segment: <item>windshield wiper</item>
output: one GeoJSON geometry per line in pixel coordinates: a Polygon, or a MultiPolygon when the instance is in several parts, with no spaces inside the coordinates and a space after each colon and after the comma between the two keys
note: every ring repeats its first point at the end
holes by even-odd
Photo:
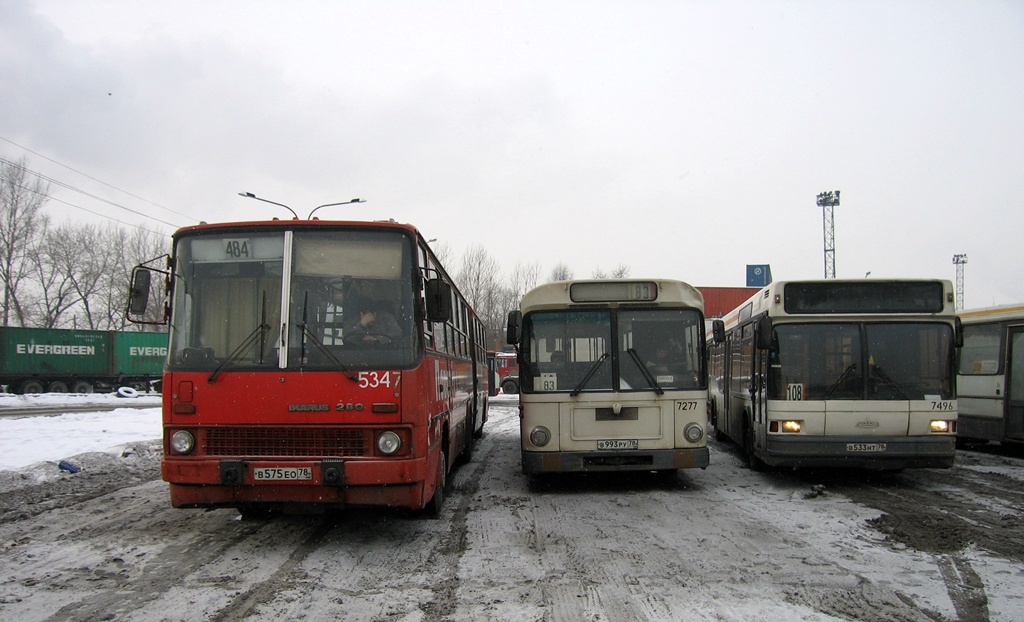
{"type": "Polygon", "coordinates": [[[909,398],[896,382],[885,373],[879,365],[871,365],[870,368],[872,373],[881,379],[883,383],[895,391],[900,398],[904,399],[909,399],[909,398]]]}
{"type": "Polygon", "coordinates": [[[848,366],[840,375],[836,381],[832,384],[825,394],[824,399],[829,399],[833,394],[846,379],[855,372],[857,367],[856,362],[848,366]]]}
{"type": "Polygon", "coordinates": [[[265,333],[271,328],[266,324],[261,322],[244,340],[208,377],[208,382],[212,383],[227,366],[241,358],[242,355],[251,348],[254,343],[258,340],[262,343],[265,333]]]}
{"type": "Polygon", "coordinates": [[[645,379],[658,395],[662,395],[664,393],[664,389],[659,384],[647,368],[643,363],[637,352],[634,348],[630,348],[626,351],[640,370],[645,379]]]}
{"type": "Polygon", "coordinates": [[[265,336],[270,327],[266,322],[266,292],[264,290],[262,300],[260,324],[245,339],[212,373],[208,378],[208,382],[214,382],[221,372],[230,364],[238,360],[252,345],[254,340],[258,340],[259,348],[259,363],[262,364],[265,356],[265,336]]]}
{"type": "Polygon", "coordinates": [[[342,363],[321,343],[319,338],[308,327],[307,318],[308,290],[304,295],[304,299],[302,315],[302,321],[296,325],[301,329],[300,350],[300,365],[303,365],[306,358],[306,343],[307,339],[324,355],[332,362],[343,375],[354,382],[358,382],[359,380],[357,375],[353,373],[342,363]]]}
{"type": "Polygon", "coordinates": [[[575,397],[580,394],[587,383],[593,376],[601,365],[610,355],[606,352],[600,356],[598,360],[594,363],[580,382],[570,394],[571,397],[575,397]]]}

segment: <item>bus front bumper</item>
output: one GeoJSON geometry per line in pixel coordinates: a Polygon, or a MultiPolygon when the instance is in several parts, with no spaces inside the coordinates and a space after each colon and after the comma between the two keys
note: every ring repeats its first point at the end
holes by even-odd
{"type": "Polygon", "coordinates": [[[683,449],[621,451],[545,452],[522,452],[523,472],[527,474],[540,473],[580,472],[650,471],[671,470],[687,468],[705,468],[710,464],[708,447],[698,447],[683,449]]]}
{"type": "Polygon", "coordinates": [[[170,484],[172,506],[177,508],[200,507],[237,507],[262,503],[295,504],[364,505],[420,508],[424,505],[423,494],[427,470],[425,459],[384,461],[330,460],[287,461],[239,460],[166,460],[162,461],[162,478],[170,484]],[[256,480],[257,469],[292,469],[309,468],[309,479],[256,480]]]}
{"type": "Polygon", "coordinates": [[[842,467],[879,470],[895,470],[907,468],[950,468],[955,460],[955,436],[866,438],[860,437],[809,437],[769,435],[767,439],[767,452],[765,462],[771,466],[794,467],[842,467]]]}

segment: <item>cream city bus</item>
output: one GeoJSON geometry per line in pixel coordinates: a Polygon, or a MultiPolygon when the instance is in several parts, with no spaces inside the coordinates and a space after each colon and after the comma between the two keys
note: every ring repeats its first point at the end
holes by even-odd
{"type": "Polygon", "coordinates": [[[726,339],[712,350],[710,361],[713,390],[712,418],[717,436],[730,438],[742,447],[753,469],[769,466],[808,467],[851,467],[893,471],[910,467],[950,467],[954,462],[957,413],[954,372],[955,353],[962,337],[954,310],[952,283],[942,280],[831,280],[777,282],[765,287],[725,317],[726,339]]]}
{"type": "Polygon", "coordinates": [[[621,471],[657,471],[671,474],[682,468],[708,467],[710,454],[706,444],[707,384],[703,298],[696,288],[676,280],[567,280],[544,284],[524,294],[520,309],[509,313],[508,341],[519,348],[522,467],[525,473],[621,471]]]}
{"type": "Polygon", "coordinates": [[[963,324],[964,344],[961,350],[957,381],[959,412],[958,438],[968,441],[1024,442],[1024,305],[1010,305],[958,312],[963,324]]]}

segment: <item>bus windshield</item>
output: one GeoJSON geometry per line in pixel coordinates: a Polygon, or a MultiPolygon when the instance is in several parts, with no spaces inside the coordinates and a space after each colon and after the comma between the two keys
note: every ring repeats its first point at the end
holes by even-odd
{"type": "Polygon", "coordinates": [[[177,242],[170,365],[172,369],[229,370],[277,368],[344,371],[379,367],[400,368],[414,365],[420,348],[414,326],[411,245],[408,237],[401,232],[333,229],[325,231],[219,233],[181,237],[177,242]]]}
{"type": "Polygon", "coordinates": [[[578,310],[543,311],[531,313],[524,318],[522,346],[527,368],[520,378],[523,392],[642,391],[661,391],[671,389],[694,389],[703,387],[703,358],[700,354],[704,328],[699,311],[692,309],[665,309],[578,310]]]}
{"type": "Polygon", "coordinates": [[[770,351],[767,389],[768,399],[791,400],[943,400],[953,398],[953,378],[949,372],[952,353],[952,327],[943,323],[815,323],[811,324],[780,324],[775,326],[773,345],[770,351]]]}

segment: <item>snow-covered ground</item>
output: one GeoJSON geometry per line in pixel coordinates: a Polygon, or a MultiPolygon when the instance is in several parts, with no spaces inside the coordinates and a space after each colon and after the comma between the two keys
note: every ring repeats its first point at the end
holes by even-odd
{"type": "Polygon", "coordinates": [[[55,462],[84,452],[101,451],[118,451],[120,446],[135,441],[159,439],[161,435],[160,394],[142,394],[133,398],[124,398],[112,394],[64,394],[20,395],[0,394],[0,414],[17,409],[44,407],[78,409],[91,406],[97,406],[97,412],[77,412],[53,416],[0,417],[0,470],[15,470],[41,462],[55,462]],[[117,409],[107,411],[111,406],[117,409]]]}
{"type": "MultiPolygon", "coordinates": [[[[1017,459],[973,454],[949,471],[920,469],[874,485],[840,478],[821,488],[794,473],[751,473],[728,444],[713,444],[711,468],[684,472],[668,486],[636,478],[561,478],[531,486],[518,469],[518,418],[515,395],[495,398],[485,434],[471,462],[455,470],[441,521],[403,521],[386,512],[354,512],[333,522],[281,520],[255,524],[239,523],[232,511],[202,512],[169,509],[165,485],[153,480],[89,501],[69,500],[88,480],[113,477],[88,466],[97,451],[120,455],[123,446],[160,438],[159,396],[142,396],[131,403],[147,407],[24,418],[0,417],[0,471],[16,469],[33,480],[53,478],[54,491],[28,489],[0,527],[0,619],[59,619],[72,605],[84,612],[73,619],[198,619],[219,613],[235,620],[328,619],[434,621],[447,620],[750,620],[965,620],[976,622],[1024,619],[1023,568],[1018,551],[1001,555],[972,542],[945,550],[917,550],[900,539],[911,523],[926,522],[936,530],[959,529],[957,521],[934,523],[922,498],[953,517],[962,515],[991,529],[981,509],[994,506],[1001,538],[1019,541],[1021,465],[1017,459]],[[86,466],[82,474],[61,473],[56,462],[80,456],[86,466]],[[881,512],[860,499],[874,496],[894,505],[881,512]],[[978,499],[966,510],[954,504],[970,490],[978,499]],[[887,532],[870,527],[881,515],[897,528],[887,532]],[[73,541],[77,554],[69,559],[67,548],[73,541]],[[52,503],[51,511],[31,508],[52,503]]],[[[112,395],[19,397],[0,395],[0,412],[35,406],[120,406],[127,400],[112,395]]]]}

